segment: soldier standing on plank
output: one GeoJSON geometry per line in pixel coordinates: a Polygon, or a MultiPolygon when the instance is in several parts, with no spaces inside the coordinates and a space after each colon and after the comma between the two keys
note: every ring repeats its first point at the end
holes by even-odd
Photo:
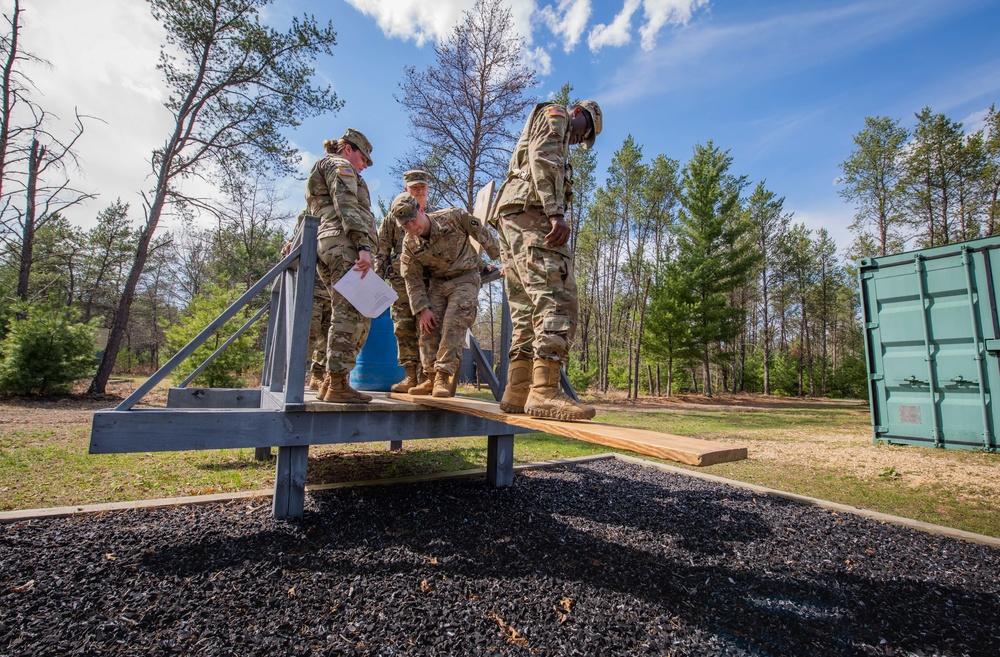
{"type": "Polygon", "coordinates": [[[428,380],[407,392],[416,395],[431,394],[436,397],[450,397],[454,395],[466,334],[476,318],[480,285],[480,257],[470,242],[470,237],[480,243],[491,257],[497,258],[500,254],[488,228],[474,216],[454,207],[427,214],[412,195],[404,192],[393,200],[389,216],[406,232],[401,263],[411,309],[420,326],[419,346],[422,365],[428,380]]]}
{"type": "Polygon", "coordinates": [[[560,390],[560,370],[568,361],[569,346],[575,334],[578,318],[578,302],[572,253],[568,244],[571,229],[564,217],[571,195],[572,173],[569,161],[570,145],[583,143],[590,149],[602,128],[602,113],[596,102],[588,100],[568,107],[549,102],[537,103],[528,119],[510,161],[507,178],[498,192],[493,215],[500,237],[500,248],[513,327],[507,383],[500,407],[505,412],[569,420],[590,419],[596,414],[593,407],[577,403],[560,390]]]}
{"type": "MultiPolygon", "coordinates": [[[[375,258],[375,268],[397,293],[398,297],[391,308],[391,312],[398,351],[398,363],[405,369],[405,379],[391,386],[390,391],[404,393],[423,382],[423,369],[420,363],[419,340],[417,321],[411,309],[401,268],[400,258],[403,252],[403,243],[406,233],[397,222],[387,217],[381,224],[378,234],[378,246],[375,258]]],[[[403,173],[404,190],[413,196],[426,214],[436,210],[428,206],[429,174],[422,170],[410,170],[403,173]]]]}
{"type": "Polygon", "coordinates": [[[352,268],[366,275],[372,266],[371,251],[378,239],[374,215],[371,210],[368,188],[360,173],[371,164],[371,143],[361,132],[349,127],[341,139],[324,141],[327,155],[315,164],[306,182],[306,200],[309,213],[320,218],[317,251],[317,272],[330,292],[331,302],[331,319],[327,342],[326,375],[317,397],[320,401],[342,403],[368,403],[372,397],[351,388],[348,378],[370,329],[370,321],[332,287],[352,268]]]}

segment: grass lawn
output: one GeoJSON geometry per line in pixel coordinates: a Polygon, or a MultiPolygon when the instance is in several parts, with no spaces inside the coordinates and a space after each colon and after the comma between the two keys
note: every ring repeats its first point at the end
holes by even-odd
{"type": "MultiPolygon", "coordinates": [[[[748,460],[692,469],[785,491],[1000,537],[1000,515],[995,511],[1000,494],[1000,455],[968,451],[872,445],[867,410],[855,404],[787,404],[775,407],[711,405],[661,406],[651,399],[637,404],[601,404],[596,421],[749,446],[748,460]]],[[[264,489],[273,485],[273,462],[256,462],[253,449],[99,455],[88,455],[92,411],[115,403],[67,404],[71,408],[19,398],[0,401],[0,511],[264,489]]],[[[405,442],[403,452],[388,452],[384,443],[312,447],[307,484],[370,480],[486,467],[486,438],[454,438],[405,442]]],[[[545,433],[518,436],[515,442],[515,464],[597,454],[616,450],[545,433]]]]}

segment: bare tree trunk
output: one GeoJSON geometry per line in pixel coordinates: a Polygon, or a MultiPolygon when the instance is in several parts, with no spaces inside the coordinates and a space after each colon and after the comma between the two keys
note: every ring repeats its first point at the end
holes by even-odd
{"type": "Polygon", "coordinates": [[[135,257],[122,294],[101,363],[88,389],[89,394],[104,394],[126,331],[132,304],[135,297],[135,292],[149,255],[149,246],[164,206],[167,188],[166,167],[163,166],[156,196],[149,210],[147,222],[140,233],[135,257]]]}
{"type": "Polygon", "coordinates": [[[704,394],[708,397],[712,397],[712,387],[710,365],[710,349],[708,344],[705,344],[703,352],[704,380],[704,394]]]}
{"type": "Polygon", "coordinates": [[[46,149],[40,145],[37,139],[32,139],[28,163],[28,174],[26,188],[26,205],[23,225],[17,295],[22,301],[28,301],[30,269],[32,265],[34,242],[36,226],[36,195],[39,169],[41,161],[45,154],[46,149]]]}

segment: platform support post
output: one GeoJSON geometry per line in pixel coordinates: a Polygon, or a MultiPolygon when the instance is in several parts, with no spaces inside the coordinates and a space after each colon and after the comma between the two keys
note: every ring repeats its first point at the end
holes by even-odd
{"type": "Polygon", "coordinates": [[[510,434],[488,436],[487,473],[487,481],[497,488],[508,487],[513,484],[513,455],[514,435],[510,434]]]}
{"type": "Polygon", "coordinates": [[[278,447],[273,503],[273,515],[275,519],[290,519],[304,517],[304,498],[309,446],[278,447]]]}

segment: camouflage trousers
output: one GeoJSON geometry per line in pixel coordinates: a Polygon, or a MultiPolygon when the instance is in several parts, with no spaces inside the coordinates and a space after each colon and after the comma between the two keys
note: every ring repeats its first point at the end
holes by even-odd
{"type": "Polygon", "coordinates": [[[421,360],[424,371],[428,373],[436,371],[452,374],[458,373],[468,330],[474,322],[477,314],[480,278],[477,270],[450,280],[431,278],[429,284],[428,295],[432,311],[437,319],[435,328],[429,333],[420,332],[419,343],[421,360]]]}
{"type": "Polygon", "coordinates": [[[412,312],[406,290],[405,282],[400,276],[392,275],[387,281],[397,293],[398,297],[391,307],[391,313],[398,350],[398,362],[401,365],[420,363],[419,341],[418,334],[419,328],[418,323],[412,312]]]}
{"type": "Polygon", "coordinates": [[[501,217],[499,223],[499,238],[502,262],[505,269],[504,283],[509,303],[513,328],[509,355],[511,360],[524,359],[557,360],[565,364],[568,358],[569,346],[575,335],[578,318],[578,300],[572,256],[568,243],[560,248],[547,247],[544,242],[545,235],[552,229],[547,217],[540,209],[530,208],[523,212],[501,217]]]}
{"type": "Polygon", "coordinates": [[[336,236],[318,239],[318,261],[317,272],[330,293],[331,303],[330,324],[328,332],[326,352],[326,370],[334,374],[348,373],[355,368],[357,357],[368,336],[371,320],[363,315],[341,295],[333,289],[333,285],[353,267],[358,255],[357,250],[342,243],[343,238],[336,236]]]}
{"type": "Polygon", "coordinates": [[[318,271],[315,280],[312,314],[310,324],[309,344],[311,348],[311,361],[310,370],[312,374],[322,378],[326,371],[327,343],[332,311],[330,294],[318,271]]]}

